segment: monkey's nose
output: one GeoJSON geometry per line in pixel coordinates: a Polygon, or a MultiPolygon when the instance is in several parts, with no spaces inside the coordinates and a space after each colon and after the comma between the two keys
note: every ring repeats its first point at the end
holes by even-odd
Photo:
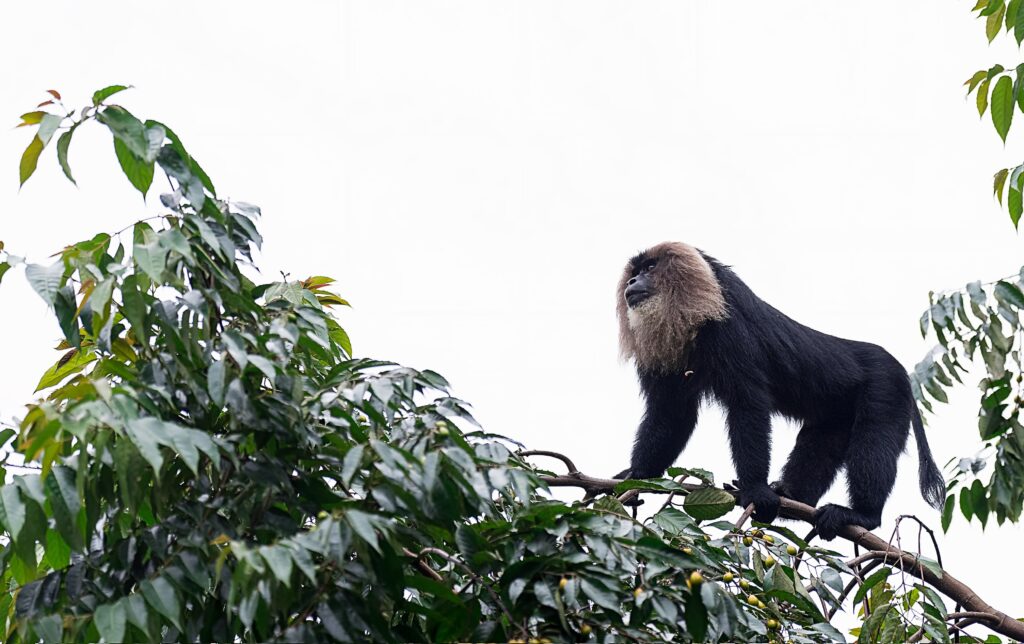
{"type": "Polygon", "coordinates": [[[636,277],[631,277],[627,283],[627,286],[630,286],[636,283],[637,279],[636,277]]]}

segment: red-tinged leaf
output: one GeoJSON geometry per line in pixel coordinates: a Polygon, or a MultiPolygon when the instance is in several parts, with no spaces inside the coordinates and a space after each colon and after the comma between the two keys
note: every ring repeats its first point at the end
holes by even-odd
{"type": "Polygon", "coordinates": [[[23,185],[32,175],[36,169],[39,157],[44,147],[42,140],[37,136],[33,136],[33,139],[25,150],[20,161],[19,169],[20,185],[23,185]]]}
{"type": "Polygon", "coordinates": [[[41,108],[50,105],[54,104],[54,100],[48,100],[38,104],[37,107],[41,108]]]}
{"type": "Polygon", "coordinates": [[[46,91],[58,101],[62,98],[60,94],[57,90],[50,89],[46,91]]]}

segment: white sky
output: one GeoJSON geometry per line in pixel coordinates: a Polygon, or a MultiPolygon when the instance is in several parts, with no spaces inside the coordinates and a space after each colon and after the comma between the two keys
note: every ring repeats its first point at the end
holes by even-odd
{"type": "MultiPolygon", "coordinates": [[[[444,373],[489,430],[517,438],[533,448],[564,451],[586,472],[606,476],[624,467],[641,409],[632,369],[617,360],[613,286],[628,255],[662,240],[685,240],[730,264],[758,294],[794,318],[825,332],[880,343],[911,368],[931,346],[916,331],[929,292],[1017,272],[1022,243],[989,194],[992,171],[1021,161],[1024,122],[1014,125],[1006,148],[965,99],[961,82],[979,68],[1022,61],[1010,37],[990,46],[963,2],[842,3],[580,2],[493,3],[475,2],[147,2],[50,2],[45,13],[25,2],[6,6],[0,29],[0,119],[12,125],[55,87],[73,107],[86,104],[93,90],[115,82],[137,86],[122,102],[136,114],[169,123],[214,179],[221,194],[262,205],[265,276],[331,274],[356,308],[340,314],[358,352],[444,373]]],[[[80,189],[65,182],[49,149],[36,176],[18,193],[17,163],[29,137],[25,128],[0,130],[0,237],[11,251],[38,263],[63,246],[154,212],[119,174],[107,132],[95,127],[77,133],[69,155],[80,189]]],[[[19,416],[41,372],[56,359],[57,324],[17,270],[6,275],[0,293],[0,417],[19,416]]],[[[1018,580],[1021,528],[965,525],[961,517],[941,542],[948,569],[1010,615],[1024,615],[1018,580]]],[[[928,437],[940,463],[977,449],[976,392],[970,386],[932,418],[928,437]]],[[[678,464],[708,467],[729,480],[733,473],[718,412],[710,409],[678,464]]],[[[920,500],[913,450],[905,456],[883,535],[900,512],[915,513],[937,528],[940,517],[920,500]]],[[[774,462],[779,468],[796,432],[779,422],[774,462]]],[[[843,501],[839,485],[828,498],[843,501]]]]}

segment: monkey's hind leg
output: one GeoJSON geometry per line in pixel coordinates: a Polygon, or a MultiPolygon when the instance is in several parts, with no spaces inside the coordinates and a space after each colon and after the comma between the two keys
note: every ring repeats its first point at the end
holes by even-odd
{"type": "Polygon", "coordinates": [[[838,429],[840,425],[833,423],[806,423],[800,431],[793,449],[783,470],[782,480],[772,485],[779,495],[816,507],[818,501],[831,486],[845,459],[849,437],[848,429],[838,429]]]}
{"type": "Polygon", "coordinates": [[[820,537],[825,540],[833,540],[844,525],[853,524],[871,530],[880,526],[883,507],[894,485],[897,472],[897,461],[904,448],[909,430],[909,420],[897,413],[883,420],[870,421],[867,414],[859,416],[854,426],[846,458],[846,471],[851,508],[829,503],[815,511],[815,525],[820,537]]]}

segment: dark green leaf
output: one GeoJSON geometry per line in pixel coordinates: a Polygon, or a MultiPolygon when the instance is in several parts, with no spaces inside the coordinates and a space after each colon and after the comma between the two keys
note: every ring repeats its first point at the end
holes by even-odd
{"type": "Polygon", "coordinates": [[[142,592],[146,602],[158,612],[169,620],[176,628],[181,629],[180,618],[180,604],[176,592],[168,580],[158,576],[155,580],[144,580],[141,585],[142,592]]]}
{"type": "Polygon", "coordinates": [[[124,174],[130,182],[145,198],[154,176],[154,162],[147,162],[132,152],[122,139],[114,138],[114,145],[115,153],[124,174]]]}
{"type": "Polygon", "coordinates": [[[100,605],[96,608],[94,614],[94,622],[101,637],[107,642],[123,642],[128,619],[127,610],[123,599],[111,604],[100,605]]]}
{"type": "Polygon", "coordinates": [[[684,503],[684,509],[691,516],[699,520],[705,520],[714,519],[725,515],[735,507],[736,501],[732,494],[718,488],[702,488],[689,493],[686,497],[684,503]]]}
{"type": "Polygon", "coordinates": [[[955,496],[951,494],[946,497],[946,499],[941,517],[941,523],[943,532],[947,532],[950,525],[955,505],[955,496]]]}
{"type": "Polygon", "coordinates": [[[874,586],[888,578],[891,574],[892,570],[888,566],[883,566],[865,579],[858,589],[852,602],[853,606],[859,604],[874,586]]]}

